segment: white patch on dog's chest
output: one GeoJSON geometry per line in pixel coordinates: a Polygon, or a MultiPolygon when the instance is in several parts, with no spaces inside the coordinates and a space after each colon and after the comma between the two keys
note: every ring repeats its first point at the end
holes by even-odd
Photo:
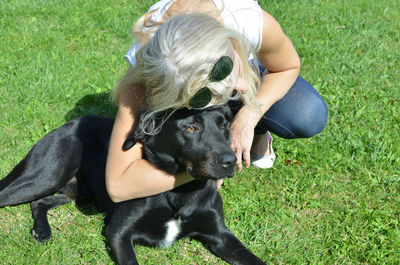
{"type": "Polygon", "coordinates": [[[175,242],[177,237],[181,231],[181,220],[179,219],[172,219],[165,224],[165,226],[167,229],[167,231],[164,240],[163,239],[159,247],[169,247],[175,242]]]}

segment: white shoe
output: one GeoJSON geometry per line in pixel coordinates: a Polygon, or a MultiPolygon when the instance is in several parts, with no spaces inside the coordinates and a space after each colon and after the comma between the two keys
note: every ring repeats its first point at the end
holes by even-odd
{"type": "Polygon", "coordinates": [[[268,144],[269,152],[270,150],[269,154],[262,155],[260,154],[251,154],[251,164],[256,167],[261,169],[265,169],[270,168],[273,166],[276,159],[276,156],[272,147],[272,144],[273,140],[269,132],[267,132],[268,144]]]}

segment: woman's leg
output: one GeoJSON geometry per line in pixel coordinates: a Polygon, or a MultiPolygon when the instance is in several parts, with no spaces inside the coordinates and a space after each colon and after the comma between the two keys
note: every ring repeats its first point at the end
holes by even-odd
{"type": "MultiPolygon", "coordinates": [[[[270,131],[280,137],[288,139],[299,138],[309,138],[322,131],[326,124],[328,112],[327,106],[319,94],[309,83],[299,76],[289,91],[266,112],[255,128],[255,135],[263,135],[270,131]]],[[[230,101],[229,104],[233,112],[234,116],[243,105],[240,101],[230,101]]]]}
{"type": "Polygon", "coordinates": [[[266,133],[268,130],[280,137],[288,139],[299,138],[308,138],[317,134],[323,130],[327,122],[328,110],[327,106],[319,94],[309,83],[299,76],[289,91],[266,112],[258,124],[255,130],[255,134],[261,135],[266,133]]]}
{"type": "MultiPolygon", "coordinates": [[[[276,157],[272,147],[272,139],[268,131],[272,132],[278,136],[286,139],[301,138],[310,138],[323,130],[327,122],[328,110],[327,106],[316,90],[306,81],[302,77],[298,77],[293,85],[283,98],[276,102],[263,116],[255,128],[255,133],[251,150],[252,156],[252,164],[259,168],[269,168],[273,166],[276,157]]],[[[240,101],[238,102],[229,102],[234,116],[243,105],[240,101]]]]}

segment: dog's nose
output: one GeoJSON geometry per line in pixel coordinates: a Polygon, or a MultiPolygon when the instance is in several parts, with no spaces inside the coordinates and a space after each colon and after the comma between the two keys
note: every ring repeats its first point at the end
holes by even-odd
{"type": "Polygon", "coordinates": [[[235,165],[236,161],[236,157],[233,153],[227,152],[222,154],[221,154],[219,158],[220,165],[225,169],[232,169],[235,165]]]}

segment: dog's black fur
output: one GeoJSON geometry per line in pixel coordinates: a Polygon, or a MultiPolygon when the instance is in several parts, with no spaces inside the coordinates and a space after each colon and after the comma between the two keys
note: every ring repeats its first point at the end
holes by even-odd
{"type": "Polygon", "coordinates": [[[214,180],[233,176],[236,158],[229,146],[230,142],[229,129],[231,115],[228,107],[200,111],[183,109],[175,112],[163,125],[161,131],[155,135],[147,135],[136,129],[124,144],[124,149],[128,149],[138,141],[143,142],[145,158],[157,167],[170,174],[186,171],[190,173],[196,180],[164,193],[144,198],[131,200],[119,203],[113,203],[106,192],[105,183],[105,168],[108,146],[113,124],[113,119],[96,116],[87,116],[73,120],[42,138],[8,176],[0,181],[0,207],[30,202],[34,224],[32,234],[37,241],[47,240],[52,234],[47,218],[47,211],[71,200],[88,199],[95,202],[99,210],[106,215],[105,235],[115,256],[120,264],[137,264],[134,245],[166,246],[183,237],[188,237],[201,241],[206,248],[217,256],[232,264],[264,264],[239,241],[225,225],[222,202],[214,180]],[[172,225],[180,226],[180,232],[174,237],[166,238],[168,221],[172,225]]]}

